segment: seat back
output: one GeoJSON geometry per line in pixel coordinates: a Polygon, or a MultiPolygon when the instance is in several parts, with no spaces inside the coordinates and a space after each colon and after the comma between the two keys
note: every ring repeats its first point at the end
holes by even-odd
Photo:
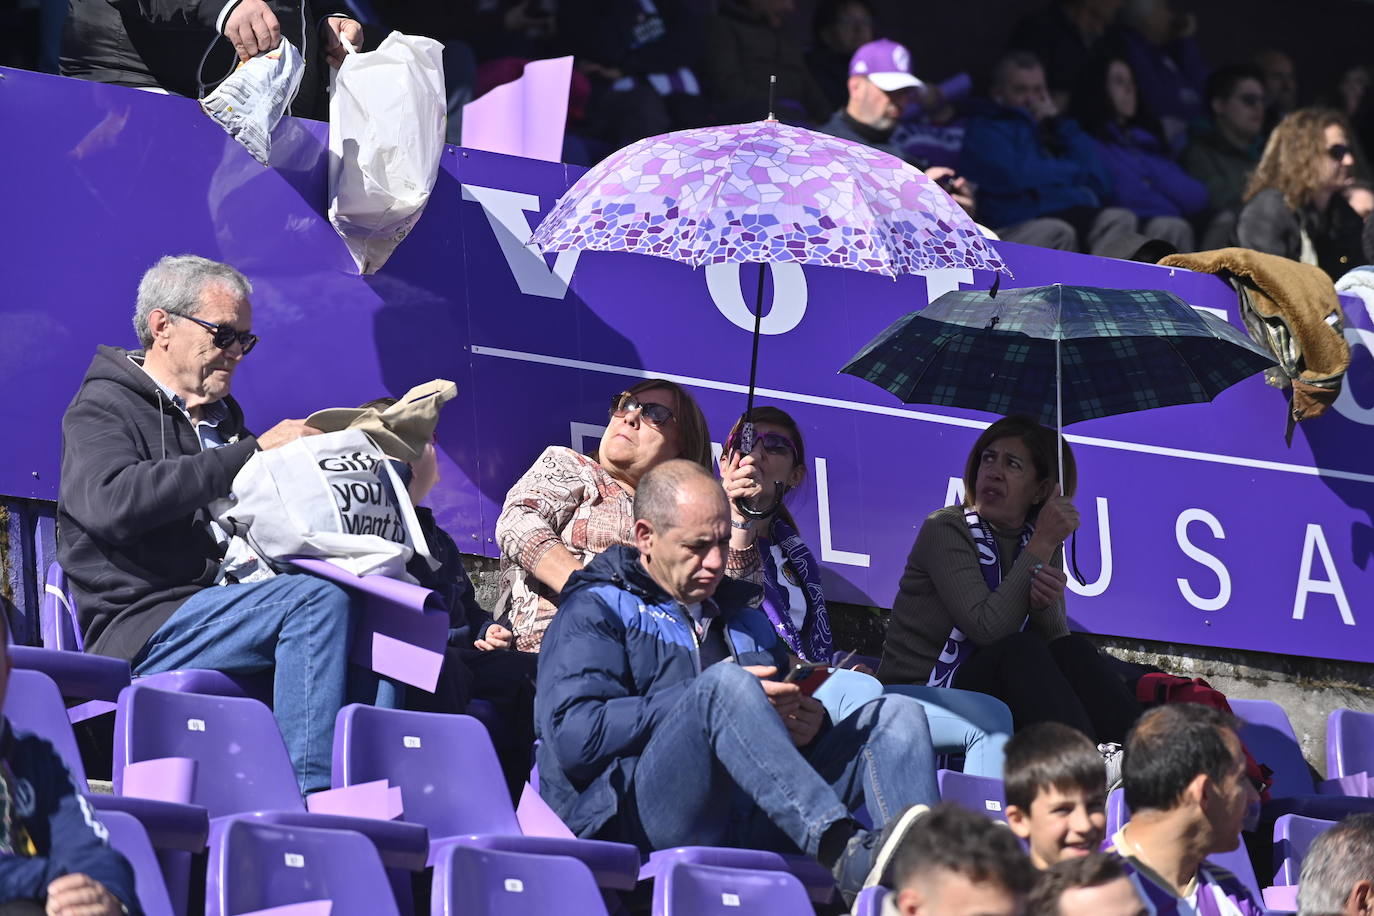
{"type": "Polygon", "coordinates": [[[404,809],[403,820],[427,826],[432,839],[469,834],[495,834],[518,835],[522,833],[495,751],[485,727],[474,718],[458,715],[392,710],[354,704],[344,707],[337,717],[334,744],[333,778],[336,786],[347,786],[382,779],[400,787],[404,809]]]}
{"type": "Polygon", "coordinates": [[[527,916],[538,913],[557,913],[563,916],[606,916],[607,910],[592,874],[586,865],[572,857],[557,855],[537,855],[453,845],[446,848],[435,863],[431,900],[431,916],[464,916],[469,913],[484,916],[527,916]]]}
{"type": "Polygon", "coordinates": [[[1217,853],[1207,856],[1206,861],[1226,869],[1234,874],[1249,891],[1256,901],[1262,900],[1262,892],[1242,836],[1237,848],[1229,852],[1217,853]]]}
{"type": "Polygon", "coordinates": [[[136,893],[145,916],[171,916],[175,913],[159,862],[143,825],[132,815],[121,811],[103,810],[98,813],[98,818],[108,831],[110,844],[128,860],[134,871],[136,893]]]}
{"type": "Polygon", "coordinates": [[[196,761],[196,775],[190,802],[205,807],[210,817],[260,810],[303,810],[304,806],[288,754],[272,713],[263,703],[253,699],[166,691],[135,684],[120,692],[116,711],[113,774],[115,793],[122,793],[124,766],[141,761],[172,757],[190,758],[196,761]]]}
{"type": "Polygon", "coordinates": [[[361,834],[350,830],[329,830],[279,825],[246,819],[230,821],[210,851],[207,873],[206,916],[228,916],[312,901],[332,901],[331,916],[397,916],[398,910],[384,867],[373,844],[361,834]]]}
{"type": "Polygon", "coordinates": [[[982,777],[951,770],[940,769],[937,774],[941,799],[976,811],[996,820],[1005,821],[1005,794],[1002,780],[990,777],[982,777]]]}
{"type": "Polygon", "coordinates": [[[1327,778],[1334,778],[1366,772],[1374,776],[1374,714],[1357,712],[1349,709],[1336,709],[1329,714],[1327,725],[1327,778]]]}
{"type": "Polygon", "coordinates": [[[1274,799],[1313,794],[1314,786],[1311,774],[1286,712],[1276,702],[1265,700],[1230,699],[1231,711],[1244,722],[1238,734],[1257,762],[1269,766],[1275,775],[1271,793],[1274,799]]]}
{"type": "Polygon", "coordinates": [[[44,648],[79,651],[84,651],[84,644],[76,615],[74,601],[64,572],[57,562],[53,562],[48,567],[40,611],[40,634],[44,648]]]}
{"type": "Polygon", "coordinates": [[[1125,803],[1124,787],[1117,787],[1108,794],[1106,806],[1106,834],[1108,838],[1112,837],[1121,826],[1129,819],[1129,811],[1125,803]]]}
{"type": "Polygon", "coordinates": [[[1296,886],[1299,882],[1301,864],[1312,842],[1322,833],[1335,825],[1334,821],[1289,814],[1276,818],[1273,834],[1274,885],[1296,886]]]}
{"type": "Polygon", "coordinates": [[[15,668],[11,671],[3,712],[16,729],[33,733],[49,741],[66,763],[77,785],[84,790],[86,783],[84,767],[63,699],[54,681],[42,672],[15,668]]]}
{"type": "Polygon", "coordinates": [[[799,880],[788,872],[760,871],[678,862],[672,863],[655,881],[652,913],[656,916],[738,916],[743,912],[755,916],[795,916],[813,911],[805,889],[799,880]]]}
{"type": "Polygon", "coordinates": [[[862,890],[856,899],[853,910],[854,916],[881,916],[883,909],[883,903],[890,890],[880,885],[876,885],[862,890]]]}

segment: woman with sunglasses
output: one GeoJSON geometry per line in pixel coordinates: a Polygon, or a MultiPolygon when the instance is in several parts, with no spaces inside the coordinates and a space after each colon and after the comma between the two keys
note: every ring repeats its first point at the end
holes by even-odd
{"type": "Polygon", "coordinates": [[[559,594],[570,575],[606,549],[618,543],[629,543],[633,520],[633,496],[639,480],[652,468],[671,459],[684,458],[711,469],[712,459],[707,423],[693,398],[677,383],[649,378],[613,397],[609,421],[595,455],[590,457],[563,446],[549,446],[508,493],[495,529],[499,549],[501,594],[495,616],[507,620],[518,650],[536,653],[556,609],[559,594]]]}
{"type": "MultiPolygon", "coordinates": [[[[779,503],[772,515],[762,519],[749,519],[731,502],[731,541],[726,574],[763,585],[762,608],[792,655],[811,663],[830,664],[849,654],[834,651],[819,564],[803,540],[786,504],[779,503]]],[[[997,698],[964,690],[898,686],[887,690],[913,697],[925,708],[935,752],[965,756],[964,772],[1001,779],[1003,765],[1003,746],[1012,732],[1012,714],[1006,705],[997,698]]],[[[729,494],[734,480],[742,493],[747,485],[736,469],[750,462],[757,471],[753,489],[760,494],[748,503],[757,508],[772,506],[777,499],[775,485],[781,482],[791,493],[805,478],[805,449],[799,426],[789,414],[774,406],[760,406],[752,411],[757,439],[750,457],[737,454],[743,417],[727,437],[721,472],[729,494]]],[[[885,691],[881,682],[856,670],[838,669],[815,692],[834,722],[885,691]]]]}
{"type": "Polygon", "coordinates": [[[1344,116],[1332,109],[1306,108],[1289,113],[1273,131],[1247,190],[1245,204],[1237,219],[1236,238],[1240,246],[1319,266],[1335,279],[1363,262],[1361,247],[1362,222],[1350,206],[1344,193],[1353,181],[1356,162],[1350,146],[1349,126],[1344,116]]]}

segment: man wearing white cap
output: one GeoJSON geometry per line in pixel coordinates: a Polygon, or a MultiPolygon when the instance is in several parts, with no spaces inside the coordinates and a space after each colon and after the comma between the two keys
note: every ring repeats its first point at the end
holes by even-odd
{"type": "Polygon", "coordinates": [[[904,160],[924,170],[928,177],[940,183],[964,209],[972,213],[974,204],[972,190],[953,170],[943,167],[926,168],[926,163],[914,161],[890,141],[905,106],[925,89],[925,84],[912,74],[910,52],[902,44],[886,39],[879,39],[861,46],[850,59],[847,104],[817,129],[822,132],[869,146],[904,160]]]}

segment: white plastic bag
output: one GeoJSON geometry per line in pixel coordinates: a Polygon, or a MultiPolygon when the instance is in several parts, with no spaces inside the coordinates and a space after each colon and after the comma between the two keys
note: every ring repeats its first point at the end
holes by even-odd
{"type": "Polygon", "coordinates": [[[271,134],[297,94],[304,70],[304,62],[299,52],[289,41],[283,38],[277,48],[258,55],[243,63],[212,92],[199,102],[203,111],[218,123],[260,163],[267,166],[271,148],[271,134]]]}
{"type": "Polygon", "coordinates": [[[331,83],[329,149],[330,219],[363,275],[377,271],[418,221],[435,182],[444,145],[447,106],[442,65],[442,44],[432,39],[392,32],[375,51],[348,54],[331,83]]]}
{"type": "Polygon", "coordinates": [[[303,437],[278,448],[255,453],[235,475],[230,496],[212,503],[209,509],[216,522],[243,542],[266,562],[279,564],[292,557],[315,557],[329,561],[358,576],[379,574],[414,583],[404,568],[414,553],[432,559],[406,489],[380,449],[361,430],[347,429],[332,433],[303,437]]]}

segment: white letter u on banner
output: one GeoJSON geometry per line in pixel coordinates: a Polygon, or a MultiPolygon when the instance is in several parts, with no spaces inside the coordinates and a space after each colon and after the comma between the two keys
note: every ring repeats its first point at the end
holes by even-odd
{"type": "MultiPolygon", "coordinates": [[[[808,298],[808,287],[801,265],[794,262],[776,262],[765,265],[772,271],[773,287],[772,300],[762,318],[760,327],[762,335],[780,335],[793,330],[800,322],[805,314],[808,298]]],[[[754,316],[752,306],[746,304],[741,287],[741,263],[721,263],[706,266],[704,271],[710,296],[721,314],[739,328],[752,332],[754,327],[754,316]]],[[[750,270],[747,275],[751,289],[758,280],[755,272],[761,265],[749,264],[750,270]]]]}

